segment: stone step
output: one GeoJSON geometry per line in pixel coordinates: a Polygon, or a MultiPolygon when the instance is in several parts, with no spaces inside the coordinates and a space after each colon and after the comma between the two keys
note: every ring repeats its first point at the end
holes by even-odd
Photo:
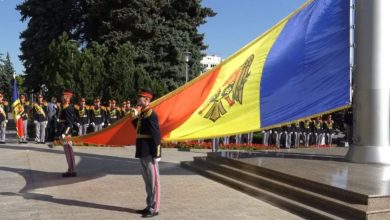
{"type": "MultiPolygon", "coordinates": [[[[250,165],[250,164],[235,160],[232,160],[220,157],[207,157],[206,159],[209,161],[213,161],[233,167],[259,176],[266,177],[273,180],[306,190],[342,201],[346,203],[365,205],[368,205],[370,197],[369,199],[367,195],[360,194],[355,192],[348,191],[343,189],[320,183],[321,182],[316,182],[295,176],[258,166],[250,165]]],[[[370,208],[376,209],[374,206],[370,208]]]]}
{"type": "MultiPolygon", "coordinates": [[[[193,162],[189,163],[183,163],[183,166],[188,167],[210,178],[249,194],[247,191],[253,192],[253,188],[268,192],[273,195],[277,195],[278,197],[273,196],[270,202],[296,213],[295,208],[290,209],[283,200],[280,205],[273,200],[280,201],[280,197],[296,202],[305,207],[306,206],[310,207],[314,210],[319,210],[327,213],[331,216],[344,219],[390,219],[390,210],[387,197],[365,195],[322,183],[280,172],[267,168],[246,163],[236,160],[219,157],[195,157],[193,162]],[[244,188],[251,185],[251,188],[244,188]],[[234,180],[234,185],[231,181],[234,180]]],[[[268,201],[268,193],[261,196],[254,194],[253,196],[268,201]]],[[[299,215],[312,219],[313,214],[309,211],[309,215],[304,215],[298,211],[299,215]]]]}
{"type": "Polygon", "coordinates": [[[256,198],[266,201],[276,206],[308,219],[318,219],[331,220],[344,219],[340,217],[326,212],[325,212],[320,209],[315,208],[298,202],[269,191],[251,185],[239,180],[221,174],[211,169],[207,166],[203,166],[201,163],[189,162],[181,162],[181,166],[192,170],[199,173],[204,176],[226,185],[245,193],[256,198]]]}
{"type": "Polygon", "coordinates": [[[313,208],[322,210],[337,216],[348,219],[365,219],[367,210],[366,211],[367,205],[361,204],[349,203],[329,197],[297,187],[266,177],[259,175],[221,163],[212,160],[208,160],[205,158],[197,158],[193,161],[195,165],[199,165],[225,176],[229,177],[261,189],[295,201],[313,208]]]}

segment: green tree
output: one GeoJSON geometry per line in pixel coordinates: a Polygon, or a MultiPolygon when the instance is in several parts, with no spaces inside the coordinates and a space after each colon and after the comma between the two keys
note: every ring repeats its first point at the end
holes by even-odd
{"type": "Polygon", "coordinates": [[[44,78],[43,74],[48,57],[49,47],[52,41],[58,38],[64,31],[73,39],[78,39],[79,33],[77,32],[79,24],[81,26],[81,9],[80,0],[48,0],[44,1],[38,0],[25,0],[15,8],[20,12],[22,21],[28,21],[28,28],[22,32],[20,36],[21,40],[21,48],[22,54],[20,57],[24,65],[26,74],[25,79],[26,86],[30,89],[38,90],[38,87],[41,83],[41,79],[44,78]]]}
{"type": "Polygon", "coordinates": [[[90,104],[94,98],[101,98],[105,101],[114,98],[120,101],[131,97],[135,97],[137,90],[141,87],[152,87],[152,81],[147,72],[140,66],[135,65],[134,60],[136,56],[134,47],[129,42],[118,47],[117,51],[109,52],[107,46],[99,44],[95,42],[91,43],[90,47],[79,50],[75,42],[70,42],[67,34],[63,33],[61,37],[50,44],[47,62],[42,81],[46,84],[51,94],[60,95],[63,88],[69,88],[73,90],[76,98],[85,97],[90,104]]]}
{"type": "Polygon", "coordinates": [[[2,59],[1,54],[0,55],[0,86],[1,90],[4,94],[7,100],[11,100],[12,96],[13,82],[13,75],[15,72],[8,51],[5,59],[2,59]]]}
{"type": "Polygon", "coordinates": [[[134,47],[130,43],[126,43],[118,47],[117,52],[113,53],[109,56],[107,64],[109,68],[107,68],[110,77],[104,82],[104,88],[109,88],[104,92],[103,98],[108,99],[113,97],[120,101],[134,97],[136,97],[138,89],[141,87],[152,87],[152,81],[147,72],[140,66],[135,65],[134,60],[136,56],[134,47]]]}
{"type": "Polygon", "coordinates": [[[199,63],[202,55],[201,51],[207,48],[203,43],[203,34],[198,33],[197,27],[204,23],[206,18],[216,14],[209,8],[202,8],[200,0],[135,0],[131,1],[119,0],[97,0],[93,1],[87,1],[84,7],[86,13],[83,26],[81,31],[87,44],[94,41],[107,45],[110,51],[114,51],[121,45],[130,41],[136,50],[136,58],[135,63],[142,66],[146,70],[153,81],[160,85],[158,95],[161,95],[176,88],[184,83],[185,78],[184,73],[185,66],[184,53],[186,51],[190,52],[192,57],[190,63],[189,73],[191,78],[195,77],[200,71],[200,67],[199,63]]]}
{"type": "Polygon", "coordinates": [[[79,62],[79,70],[75,76],[77,84],[76,83],[78,93],[75,95],[86,98],[88,102],[92,102],[95,97],[100,97],[103,90],[105,90],[105,87],[103,87],[104,82],[108,77],[106,69],[107,64],[108,49],[103,45],[97,44],[95,41],[90,47],[83,50],[80,57],[79,62]]]}
{"type": "Polygon", "coordinates": [[[184,73],[185,67],[184,52],[191,52],[191,59],[189,63],[189,76],[193,79],[200,71],[200,61],[203,51],[206,47],[203,42],[203,34],[198,33],[198,27],[206,22],[206,18],[216,15],[212,10],[201,6],[201,0],[78,0],[50,0],[46,1],[32,0],[26,0],[17,7],[22,16],[22,21],[28,21],[28,27],[21,35],[22,42],[21,49],[23,53],[21,57],[26,70],[25,83],[30,89],[38,86],[43,83],[50,86],[50,90],[58,94],[62,87],[73,88],[78,95],[87,97],[98,96],[108,97],[127,93],[132,94],[136,88],[149,85],[159,97],[183,84],[185,79],[184,73]],[[116,83],[120,79],[128,85],[132,85],[134,90],[122,88],[123,83],[116,83]],[[76,39],[79,45],[68,43],[69,39],[76,39]],[[65,40],[64,31],[67,36],[65,40]]]}
{"type": "Polygon", "coordinates": [[[3,59],[3,55],[4,54],[0,53],[0,92],[3,92],[1,88],[2,88],[3,81],[2,80],[4,77],[4,66],[3,68],[5,60],[3,59]]]}
{"type": "Polygon", "coordinates": [[[49,47],[45,68],[43,72],[43,77],[39,80],[39,85],[46,84],[51,94],[59,96],[64,88],[72,89],[76,94],[80,94],[79,88],[76,83],[76,80],[74,76],[78,73],[79,67],[79,61],[81,56],[76,43],[69,41],[69,37],[66,33],[62,33],[64,34],[57,40],[52,41],[49,47]]]}
{"type": "Polygon", "coordinates": [[[28,91],[26,91],[26,87],[24,83],[24,76],[20,75],[16,75],[16,79],[15,77],[18,87],[18,93],[20,94],[24,94],[28,91]]]}

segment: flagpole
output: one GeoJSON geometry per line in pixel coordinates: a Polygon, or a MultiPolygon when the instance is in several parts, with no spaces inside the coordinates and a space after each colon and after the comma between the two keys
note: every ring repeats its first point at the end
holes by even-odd
{"type": "Polygon", "coordinates": [[[390,55],[390,26],[388,25],[390,6],[390,0],[356,0],[356,32],[355,36],[356,42],[355,60],[356,68],[354,75],[353,109],[354,119],[354,142],[347,153],[346,158],[348,161],[360,163],[373,163],[390,164],[390,79],[389,75],[390,71],[390,66],[387,59],[390,55]]]}

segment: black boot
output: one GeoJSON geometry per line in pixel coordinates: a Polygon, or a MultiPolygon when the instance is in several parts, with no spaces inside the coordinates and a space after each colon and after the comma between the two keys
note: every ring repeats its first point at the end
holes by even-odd
{"type": "Polygon", "coordinates": [[[77,173],[75,172],[65,172],[67,173],[63,173],[62,176],[63,177],[76,177],[77,175],[77,173]]]}

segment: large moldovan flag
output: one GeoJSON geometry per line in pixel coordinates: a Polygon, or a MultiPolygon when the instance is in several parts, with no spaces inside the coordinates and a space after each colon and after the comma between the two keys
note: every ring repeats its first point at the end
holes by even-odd
{"type": "MultiPolygon", "coordinates": [[[[158,114],[163,140],[168,141],[177,141],[224,136],[260,130],[289,123],[344,108],[350,105],[349,43],[349,1],[343,0],[316,0],[308,2],[260,36],[238,51],[215,68],[152,103],[153,108],[158,114]]],[[[130,124],[131,118],[128,116],[116,124],[100,132],[74,139],[85,142],[115,145],[134,144],[135,136],[134,127],[130,124]]]]}

